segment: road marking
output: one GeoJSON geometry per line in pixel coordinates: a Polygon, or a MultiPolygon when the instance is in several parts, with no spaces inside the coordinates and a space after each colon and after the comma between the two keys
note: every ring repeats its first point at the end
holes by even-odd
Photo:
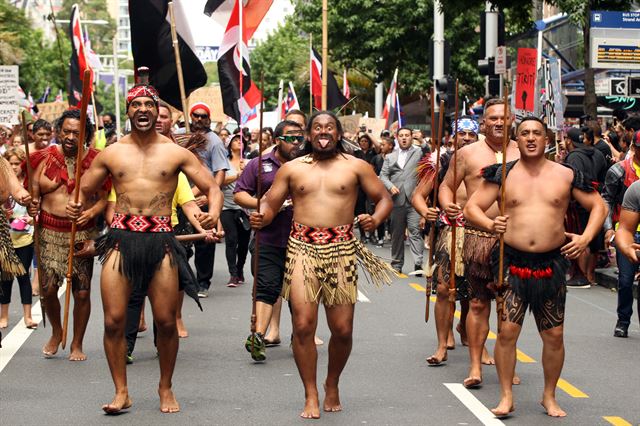
{"type": "Polygon", "coordinates": [[[523,363],[536,363],[536,361],[523,352],[518,349],[517,350],[517,360],[523,363]]]}
{"type": "Polygon", "coordinates": [[[493,426],[494,425],[504,425],[504,423],[495,417],[495,415],[487,408],[468,390],[461,384],[457,383],[443,383],[467,408],[475,416],[485,425],[493,426]]]}
{"type": "Polygon", "coordinates": [[[359,290],[358,291],[357,300],[360,302],[369,303],[371,302],[370,299],[359,290]]]}
{"type": "Polygon", "coordinates": [[[624,419],[620,417],[616,416],[603,416],[603,419],[615,426],[632,426],[632,424],[624,419]]]}
{"type": "Polygon", "coordinates": [[[407,275],[403,273],[398,273],[398,277],[401,278],[408,278],[408,275],[407,275]]]}
{"type": "Polygon", "coordinates": [[[564,379],[560,378],[557,384],[557,387],[561,389],[565,392],[571,396],[575,398],[589,398],[589,396],[577,388],[572,385],[564,379]]]}
{"type": "Polygon", "coordinates": [[[425,287],[421,286],[420,284],[414,283],[409,283],[409,285],[417,291],[422,292],[426,292],[426,291],[425,287]]]}
{"type": "MultiPolygon", "coordinates": [[[[13,357],[35,330],[36,329],[28,329],[24,324],[24,319],[23,317],[2,341],[2,349],[0,352],[0,373],[5,368],[13,357]]],[[[42,312],[39,299],[35,304],[32,305],[32,318],[39,326],[42,320],[42,312]]],[[[64,294],[66,287],[66,283],[58,290],[58,297],[64,294]]]]}

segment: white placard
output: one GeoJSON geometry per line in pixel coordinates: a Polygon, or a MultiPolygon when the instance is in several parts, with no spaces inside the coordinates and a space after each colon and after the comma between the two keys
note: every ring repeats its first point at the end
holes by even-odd
{"type": "Polygon", "coordinates": [[[494,73],[499,75],[506,73],[507,69],[506,67],[507,59],[507,51],[506,46],[497,46],[496,49],[495,54],[494,73]]]}
{"type": "Polygon", "coordinates": [[[12,125],[18,123],[18,118],[19,108],[17,100],[19,80],[19,66],[4,66],[0,66],[0,125],[12,125]]]}

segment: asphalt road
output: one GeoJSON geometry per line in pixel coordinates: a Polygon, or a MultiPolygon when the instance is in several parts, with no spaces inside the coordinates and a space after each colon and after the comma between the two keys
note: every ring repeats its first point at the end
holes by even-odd
{"type": "MultiPolygon", "coordinates": [[[[512,417],[499,422],[486,411],[498,402],[499,392],[495,367],[484,368],[484,386],[467,392],[460,384],[467,374],[468,351],[458,343],[445,366],[429,367],[424,360],[436,347],[435,322],[424,323],[424,279],[417,277],[401,278],[380,291],[370,287],[361,276],[361,290],[369,301],[357,303],[353,352],[341,380],[342,413],[322,413],[321,424],[465,425],[488,424],[546,425],[569,424],[591,425],[604,424],[624,425],[640,423],[640,384],[639,375],[640,333],[636,315],[627,340],[612,337],[617,294],[600,287],[569,291],[565,329],[566,360],[557,397],[569,416],[562,420],[547,418],[539,404],[543,383],[540,340],[532,317],[528,316],[518,345],[520,361],[516,369],[523,383],[515,388],[516,411],[512,417]]],[[[15,287],[10,313],[10,326],[2,331],[4,349],[0,349],[0,421],[3,425],[62,424],[75,425],[104,424],[159,425],[169,424],[284,425],[304,423],[297,417],[303,405],[303,390],[289,346],[290,316],[285,307],[282,317],[282,345],[268,350],[266,363],[254,364],[242,345],[249,329],[251,306],[251,285],[228,289],[223,246],[217,249],[212,297],[203,300],[204,312],[200,312],[192,301],[186,299],[183,314],[190,336],[181,340],[173,387],[183,410],[178,414],[160,414],[157,393],[158,365],[150,331],[141,334],[136,347],[136,362],[128,368],[129,389],[135,405],[120,416],[106,416],[99,407],[112,399],[113,388],[102,346],[102,314],[97,273],[92,291],[93,309],[84,345],[89,360],[74,363],[67,360],[68,350],[51,359],[42,359],[41,348],[50,335],[50,327],[29,331],[22,324],[18,291],[15,287]]],[[[326,373],[327,343],[319,347],[319,385],[326,373]]],[[[327,322],[322,317],[317,334],[328,342],[327,322]]],[[[389,257],[389,248],[373,249],[375,253],[389,257]]],[[[495,337],[487,342],[492,352],[495,337]]],[[[413,262],[407,250],[407,266],[413,262]]],[[[491,328],[495,332],[495,314],[491,328]]]]}

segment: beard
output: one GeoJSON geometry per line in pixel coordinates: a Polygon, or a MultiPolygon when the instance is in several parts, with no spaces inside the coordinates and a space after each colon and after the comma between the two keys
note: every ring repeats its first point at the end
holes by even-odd
{"type": "Polygon", "coordinates": [[[193,132],[204,132],[209,129],[210,125],[206,125],[206,124],[200,121],[193,121],[190,126],[190,130],[193,132]]]}
{"type": "Polygon", "coordinates": [[[314,138],[313,142],[310,142],[311,146],[311,154],[314,159],[319,161],[333,158],[339,153],[338,146],[338,142],[334,139],[332,135],[324,134],[319,134],[314,138]],[[320,139],[328,139],[327,144],[323,147],[321,146],[320,139]]]}

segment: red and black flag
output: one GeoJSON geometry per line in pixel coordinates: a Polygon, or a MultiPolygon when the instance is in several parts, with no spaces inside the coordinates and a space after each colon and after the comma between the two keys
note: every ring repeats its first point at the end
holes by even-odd
{"type": "MultiPolygon", "coordinates": [[[[150,82],[158,91],[162,99],[178,109],[182,109],[175,55],[171,35],[171,27],[168,9],[168,0],[129,0],[129,14],[131,33],[132,50],[134,61],[134,68],[148,67],[150,71],[150,82]]],[[[174,0],[174,12],[185,90],[187,96],[196,89],[205,85],[207,81],[207,75],[203,65],[196,55],[193,39],[186,15],[187,2],[183,0],[174,0]]]]}
{"type": "MultiPolygon", "coordinates": [[[[70,106],[79,106],[81,103],[84,71],[91,68],[88,63],[79,16],[79,9],[76,3],[72,8],[70,22],[70,29],[69,31],[71,40],[72,50],[70,61],[69,94],[68,98],[70,106]]],[[[93,81],[93,70],[91,73],[91,84],[93,81]]],[[[92,95],[89,92],[88,96],[92,95]]]]}
{"type": "Polygon", "coordinates": [[[218,52],[218,71],[223,103],[223,107],[225,114],[233,118],[241,125],[245,123],[255,114],[262,95],[250,76],[249,51],[247,47],[248,42],[271,5],[272,1],[267,0],[257,1],[250,1],[245,4],[240,4],[241,0],[236,0],[228,22],[224,36],[218,52]]]}
{"type": "MultiPolygon", "coordinates": [[[[315,49],[311,48],[310,57],[311,91],[314,103],[314,107],[320,111],[322,103],[322,59],[315,49]]],[[[346,104],[348,100],[339,88],[335,77],[330,70],[327,75],[327,109],[332,110],[341,107],[346,104]]]]}

